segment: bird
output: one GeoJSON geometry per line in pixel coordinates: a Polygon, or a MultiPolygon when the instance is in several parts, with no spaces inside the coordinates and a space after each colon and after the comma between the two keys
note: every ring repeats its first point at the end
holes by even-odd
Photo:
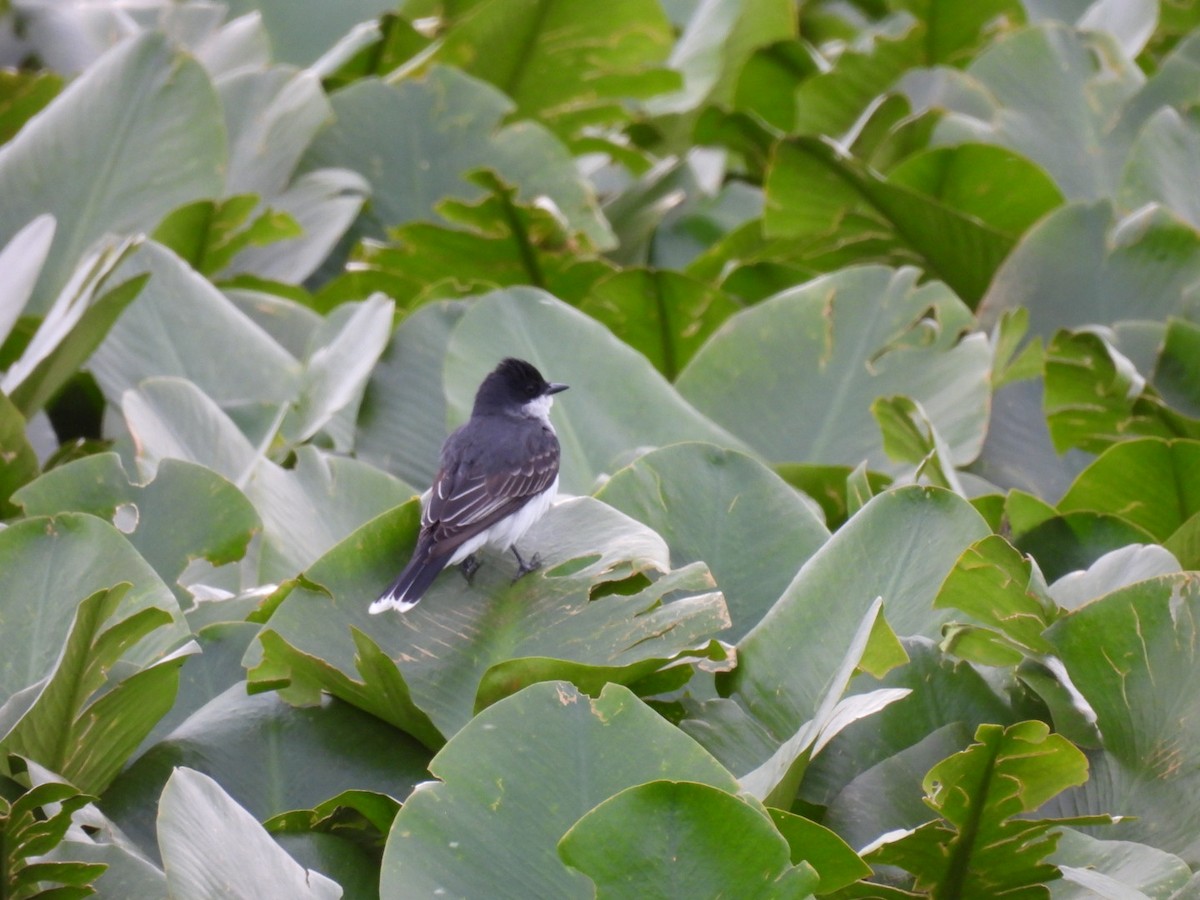
{"type": "Polygon", "coordinates": [[[419,536],[410,561],[392,583],[368,608],[372,615],[391,609],[404,612],[414,607],[442,570],[458,563],[469,582],[480,564],[474,554],[485,545],[513,552],[518,564],[517,579],[541,566],[537,553],[527,563],[514,545],[551,505],[559,485],[560,444],[548,416],[555,395],[569,388],[566,384],[547,382],[537,368],[527,361],[510,357],[502,360],[483,380],[476,394],[470,419],[447,438],[441,450],[438,470],[422,513],[419,536]]]}

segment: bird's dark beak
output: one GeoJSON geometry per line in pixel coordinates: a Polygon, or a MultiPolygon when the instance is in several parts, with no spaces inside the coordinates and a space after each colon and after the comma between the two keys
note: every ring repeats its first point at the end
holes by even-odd
{"type": "Polygon", "coordinates": [[[552,395],[567,390],[570,385],[559,383],[550,383],[545,392],[546,395],[552,395]]]}

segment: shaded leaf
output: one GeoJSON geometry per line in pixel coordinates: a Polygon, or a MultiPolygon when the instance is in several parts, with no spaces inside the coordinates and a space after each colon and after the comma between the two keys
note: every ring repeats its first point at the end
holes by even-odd
{"type": "Polygon", "coordinates": [[[606,325],[612,333],[647,357],[668,380],[672,380],[722,322],[741,308],[741,304],[723,293],[679,273],[636,269],[620,272],[597,283],[578,306],[581,310],[606,325]]]}
{"type": "Polygon", "coordinates": [[[330,167],[354,169],[368,179],[372,189],[372,201],[366,225],[374,235],[383,235],[385,228],[430,218],[437,204],[447,197],[474,201],[483,191],[462,178],[463,173],[485,167],[493,169],[502,180],[518,187],[521,202],[531,202],[543,194],[551,199],[572,229],[583,232],[600,249],[613,242],[589,189],[580,178],[566,149],[543,127],[527,121],[501,127],[501,120],[513,110],[513,103],[493,87],[451,68],[434,67],[420,80],[408,79],[393,85],[369,78],[355,83],[330,98],[337,123],[318,135],[305,154],[302,171],[330,167]],[[376,160],[387,157],[389,165],[381,171],[376,160]]]}

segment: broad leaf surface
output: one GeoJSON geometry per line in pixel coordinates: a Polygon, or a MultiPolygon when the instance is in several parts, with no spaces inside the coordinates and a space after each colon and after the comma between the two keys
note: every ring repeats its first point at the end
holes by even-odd
{"type": "Polygon", "coordinates": [[[828,532],[811,506],[768,469],[745,454],[703,444],[680,444],[650,452],[615,474],[595,496],[655,530],[668,544],[673,565],[680,566],[701,560],[708,565],[728,604],[733,627],[721,638],[732,641],[739,639],[767,613],[804,562],[828,539],[828,532]],[[764,520],[772,523],[769,531],[762,528],[764,520]]]}
{"type": "Polygon", "coordinates": [[[553,850],[570,827],[593,807],[628,787],[666,778],[698,782],[733,794],[738,788],[731,775],[689,738],[665,722],[624,687],[610,684],[598,698],[590,698],[564,682],[535,685],[490,707],[475,718],[433,759],[429,769],[439,780],[413,793],[397,816],[385,850],[380,888],[382,896],[433,895],[440,889],[451,895],[591,897],[594,889],[588,879],[561,863],[553,850]]]}
{"type": "Polygon", "coordinates": [[[989,362],[987,346],[978,335],[959,340],[959,333],[967,324],[969,312],[949,290],[936,282],[917,286],[917,270],[862,267],[827,276],[792,289],[737,314],[695,356],[677,380],[679,391],[701,411],[773,461],[857,464],[865,458],[871,468],[891,472],[897,468],[884,454],[870,406],[877,397],[904,394],[920,402],[950,447],[954,462],[961,465],[973,459],[982,444],[986,415],[984,400],[989,362]]]}

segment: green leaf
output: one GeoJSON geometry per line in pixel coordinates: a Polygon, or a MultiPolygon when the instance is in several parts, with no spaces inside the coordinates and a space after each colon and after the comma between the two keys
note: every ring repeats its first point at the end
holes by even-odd
{"type": "Polygon", "coordinates": [[[575,132],[581,125],[595,125],[622,119],[620,102],[636,96],[647,96],[676,86],[677,80],[656,68],[665,59],[673,37],[667,17],[655,0],[616,0],[601,8],[561,1],[535,4],[511,4],[465,0],[450,5],[450,17],[432,58],[490,83],[516,101],[515,118],[539,118],[561,133],[575,132]]]}
{"type": "Polygon", "coordinates": [[[842,666],[844,652],[870,604],[880,595],[889,624],[898,634],[935,634],[948,616],[931,608],[938,587],[966,546],[988,534],[984,521],[966,501],[941,489],[906,487],[876,496],[812,556],[769,614],[739,642],[739,667],[728,676],[724,687],[778,738],[788,737],[813,716],[832,675],[842,666]],[[805,659],[804,667],[789,664],[800,655],[805,659]],[[829,597],[842,598],[831,607],[829,597]]]}
{"type": "Polygon", "coordinates": [[[182,643],[189,633],[175,598],[159,577],[114,527],[90,515],[72,513],[48,518],[28,518],[0,531],[0,594],[3,598],[4,652],[0,659],[0,696],[9,697],[48,677],[58,664],[80,599],[126,581],[132,585],[115,612],[118,622],[149,609],[154,617],[170,616],[170,626],[157,628],[121,655],[122,660],[139,667],[158,662],[166,652],[182,643]]]}
{"type": "Polygon", "coordinates": [[[176,583],[190,561],[203,558],[217,566],[242,559],[253,534],[262,528],[260,519],[245,496],[212,470],[176,459],[163,459],[154,480],[143,486],[129,481],[116,454],[106,453],[86,457],[53,469],[21,490],[14,499],[29,516],[56,514],[71,511],[86,512],[111,522],[127,534],[131,543],[183,602],[187,593],[176,583]],[[181,508],[188,508],[189,516],[178,515],[181,508]]]}
{"type": "Polygon", "coordinates": [[[570,231],[554,210],[516,200],[517,191],[504,183],[489,169],[468,175],[468,181],[488,189],[489,195],[473,205],[447,199],[436,206],[440,214],[458,227],[450,228],[427,222],[414,222],[391,229],[388,242],[367,241],[356,250],[350,270],[320,292],[319,303],[330,303],[344,296],[357,297],[376,288],[386,293],[404,307],[415,307],[434,298],[468,296],[498,287],[523,284],[544,288],[562,299],[576,304],[586,296],[594,283],[612,272],[612,266],[589,250],[587,237],[570,231]]]}
{"type": "Polygon", "coordinates": [[[1159,207],[1146,207],[1116,222],[1108,202],[1092,204],[1070,204],[1052,212],[1027,233],[996,274],[980,307],[980,317],[989,322],[1009,308],[1028,307],[1031,333],[1048,339],[1059,329],[1111,323],[1125,319],[1164,319],[1187,308],[1185,291],[1200,278],[1200,234],[1159,207]]]}
{"type": "Polygon", "coordinates": [[[483,190],[463,180],[462,173],[486,167],[517,189],[520,202],[531,202],[544,195],[553,202],[573,231],[583,232],[595,246],[604,249],[613,244],[610,231],[598,212],[590,186],[583,181],[566,149],[543,127],[527,121],[505,126],[500,123],[513,109],[513,103],[497,90],[454,69],[437,66],[420,79],[388,84],[369,78],[355,83],[330,98],[337,123],[319,135],[308,149],[301,167],[304,171],[328,167],[349,168],[367,177],[372,189],[371,209],[365,217],[370,232],[381,236],[387,227],[430,218],[438,203],[448,197],[474,201],[483,190]],[[377,163],[382,157],[390,161],[382,170],[377,163]]]}
{"type": "Polygon", "coordinates": [[[1083,511],[1116,515],[1147,531],[1160,542],[1166,541],[1200,510],[1200,441],[1181,440],[1167,441],[1148,438],[1115,444],[1082,473],[1059,503],[1060,513],[1083,511]]]}
{"type": "MultiPolygon", "coordinates": [[[[0,749],[35,761],[92,793],[102,792],[174,700],[183,655],[178,653],[122,679],[108,675],[120,657],[153,631],[172,623],[169,612],[149,607],[108,625],[130,586],[126,584],[93,594],[81,603],[72,622],[63,651],[52,673],[36,690],[18,721],[3,729],[0,749]]],[[[0,712],[12,708],[8,703],[0,712]]]]}
{"type": "Polygon", "coordinates": [[[1063,879],[1055,884],[1054,896],[1074,900],[1090,900],[1098,894],[1106,896],[1137,896],[1129,891],[1137,891],[1142,896],[1183,897],[1184,893],[1177,893],[1187,885],[1192,872],[1183,860],[1143,844],[1124,841],[1099,840],[1071,829],[1063,829],[1057,848],[1048,859],[1062,871],[1063,879]]]}
{"type": "Polygon", "coordinates": [[[913,481],[924,479],[930,484],[965,494],[951,460],[949,450],[919,403],[905,396],[876,399],[871,405],[871,412],[880,426],[884,450],[893,460],[915,465],[913,481]]]}
{"type": "Polygon", "coordinates": [[[66,283],[70,272],[92,244],[104,235],[149,231],[165,214],[189,201],[220,194],[225,161],[224,130],[215,92],[200,64],[176,51],[162,34],[148,31],[113,48],[72,83],[45,109],[0,150],[0,193],[9,198],[0,212],[0,245],[37,215],[50,212],[59,223],[53,247],[29,311],[42,314],[66,283]]]}
{"type": "Polygon", "coordinates": [[[1060,332],[1047,345],[1045,356],[1045,400],[1046,418],[1055,448],[1061,452],[1073,446],[1098,455],[1113,444],[1141,436],[1168,438],[1178,436],[1200,436],[1200,422],[1186,419],[1167,408],[1130,361],[1100,335],[1090,332],[1060,332]]]}
{"type": "Polygon", "coordinates": [[[542,292],[524,287],[494,292],[474,301],[452,334],[443,364],[445,392],[451,422],[456,425],[467,420],[478,385],[502,357],[514,355],[531,361],[547,378],[572,385],[576,389],[559,397],[552,415],[562,449],[561,485],[566,492],[590,492],[597,478],[625,463],[634,451],[689,440],[707,441],[733,449],[745,449],[738,440],[695,411],[645,359],[594,320],[542,292]],[[589,348],[585,359],[577,351],[581,346],[589,348]],[[627,398],[638,398],[632,406],[627,398]]]}
{"type": "Polygon", "coordinates": [[[124,396],[125,417],[131,435],[136,439],[139,470],[151,477],[166,459],[177,459],[206,466],[242,489],[263,522],[265,546],[255,562],[254,583],[276,582],[293,576],[366,520],[409,498],[413,490],[385,473],[353,459],[325,454],[309,444],[296,449],[293,468],[287,469],[261,457],[229,417],[192,383],[178,378],[154,378],[124,396]]]}
{"type": "Polygon", "coordinates": [[[996,725],[981,725],[975,734],[976,744],[936,765],[924,778],[926,802],[941,818],[884,845],[870,855],[871,860],[900,866],[915,874],[917,890],[930,891],[933,897],[1017,895],[1022,890],[1045,895],[1035,887],[1055,878],[1058,871],[1044,860],[1054,849],[1058,835],[1050,833],[1056,820],[1017,818],[1019,814],[1032,812],[1056,794],[1087,779],[1087,762],[1083,754],[1060,735],[1051,735],[1046,724],[1030,720],[1006,728],[996,725]]]}
{"type": "Polygon", "coordinates": [[[775,471],[786,481],[812,498],[823,509],[826,525],[832,530],[836,530],[868,500],[889,485],[892,479],[886,475],[868,470],[864,462],[857,467],[793,463],[782,463],[774,466],[775,471]]]}
{"type": "Polygon", "coordinates": [[[982,335],[958,336],[969,323],[969,311],[940,283],[917,285],[917,270],[861,266],[800,285],[735,315],[693,358],[677,380],[681,395],[772,461],[857,464],[866,458],[871,469],[896,471],[884,453],[869,405],[878,397],[901,393],[919,402],[949,446],[953,464],[962,466],[976,455],[982,445],[990,352],[982,335]]]}
{"type": "Polygon", "coordinates": [[[312,340],[313,350],[305,361],[301,379],[299,396],[280,425],[280,436],[293,445],[310,439],[337,414],[358,399],[375,364],[388,341],[394,306],[391,300],[377,294],[360,304],[346,304],[338,308],[318,329],[312,340]]]}
{"type": "MultiPolygon", "coordinates": [[[[796,138],[777,145],[765,184],[766,208],[762,224],[767,237],[813,238],[839,231],[844,219],[854,214],[865,216],[887,244],[901,248],[905,256],[914,256],[931,275],[944,282],[972,308],[978,305],[998,267],[1014,246],[1015,233],[1004,231],[947,201],[955,196],[930,196],[908,183],[882,178],[863,164],[817,138],[796,138]]],[[[892,250],[887,254],[862,255],[861,262],[890,262],[892,250]]],[[[995,182],[1002,182],[1002,174],[996,173],[995,182]]],[[[1032,209],[1025,218],[1037,218],[1032,209]]],[[[917,176],[909,181],[921,184],[917,176]]]]}
{"type": "Polygon", "coordinates": [[[686,782],[654,781],[621,791],[583,816],[558,843],[561,859],[594,881],[598,897],[688,898],[716,893],[747,898],[811,898],[820,878],[808,864],[791,865],[788,844],[758,808],[713,786],[686,782]]]}
{"type": "Polygon", "coordinates": [[[0,277],[8,287],[0,301],[0,345],[4,345],[28,302],[33,292],[50,248],[57,226],[55,219],[47,213],[34,218],[14,235],[0,251],[0,277]]]}
{"type": "Polygon", "coordinates": [[[186,900],[194,900],[228,893],[231,885],[237,885],[236,897],[250,897],[284,893],[293,898],[340,898],[342,889],[324,875],[301,866],[273,841],[261,825],[210,778],[184,766],[172,774],[161,796],[158,824],[158,839],[171,896],[186,900]]]}
{"type": "Polygon", "coordinates": [[[128,241],[106,246],[84,260],[44,318],[21,357],[9,368],[0,385],[27,417],[42,408],[76,372],[105,338],[115,322],[144,287],[148,276],[136,276],[100,293],[134,243],[128,241]]]}
{"type": "Polygon", "coordinates": [[[878,712],[888,705],[904,698],[910,691],[886,689],[845,697],[850,682],[858,669],[877,669],[880,676],[889,668],[907,661],[906,655],[880,615],[881,599],[877,598],[862,619],[837,669],[831,674],[823,693],[817,700],[811,718],[804,722],[794,734],[786,738],[762,764],[740,775],[740,781],[745,791],[773,806],[789,805],[795,797],[809,759],[818,753],[837,733],[856,721],[878,712]]]}
{"type": "MultiPolygon", "coordinates": [[[[969,63],[960,87],[940,95],[948,107],[933,136],[937,144],[957,144],[969,141],[998,144],[1024,156],[1045,169],[1069,201],[1092,200],[1114,196],[1137,121],[1167,99],[1143,86],[1146,80],[1131,59],[1117,49],[1107,34],[1070,28],[1060,22],[1044,22],[1001,37],[969,63]],[[1140,89],[1154,98],[1153,105],[1130,102],[1140,89]]],[[[906,86],[909,93],[917,93],[922,80],[939,77],[935,74],[911,76],[906,86]]]]}
{"type": "MultiPolygon", "coordinates": [[[[1033,653],[1049,653],[1052,649],[1042,636],[1058,615],[1055,605],[1037,566],[999,535],[990,535],[965,550],[939,589],[933,604],[935,608],[956,608],[973,616],[976,620],[996,629],[1013,642],[1033,653]]],[[[952,643],[949,648],[962,655],[952,643]]]]}
{"type": "Polygon", "coordinates": [[[780,809],[769,808],[767,812],[776,828],[789,843],[792,864],[807,861],[816,868],[821,881],[815,891],[822,894],[830,893],[858,881],[871,873],[870,867],[835,833],[829,829],[805,818],[780,809]]]}
{"type": "Polygon", "coordinates": [[[281,680],[321,685],[338,696],[382,716],[435,747],[440,741],[391,711],[398,707],[381,692],[403,688],[441,734],[449,736],[465,725],[477,709],[522,686],[528,678],[577,677],[588,687],[607,679],[631,683],[674,661],[712,655],[711,638],[729,624],[724,602],[702,564],[667,573],[666,550],[658,536],[593,499],[580,498],[554,506],[531,530],[521,546],[536,549],[543,561],[543,568],[513,584],[510,560],[489,554],[469,586],[458,572],[447,572],[431,587],[418,607],[402,615],[369,616],[366,608],[404,563],[417,535],[416,503],[365,526],[316,563],[274,613],[263,636],[264,663],[252,678],[268,687],[281,680]],[[598,585],[640,573],[666,572],[639,592],[591,598],[598,585]],[[379,663],[392,672],[363,670],[363,643],[379,645],[379,663]],[[540,658],[560,660],[567,664],[557,669],[540,658]],[[390,689],[384,675],[399,683],[390,689]]]}
{"type": "Polygon", "coordinates": [[[1194,117],[1167,106],[1155,112],[1140,131],[1124,170],[1120,198],[1122,209],[1131,211],[1153,201],[1166,206],[1194,227],[1200,227],[1200,203],[1186,185],[1200,175],[1197,160],[1200,156],[1200,130],[1194,117]]]}
{"type": "MultiPolygon", "coordinates": [[[[329,799],[355,789],[402,799],[427,777],[426,768],[431,754],[411,738],[376,717],[326,695],[316,707],[292,708],[276,694],[247,695],[245,682],[240,679],[193,713],[133,762],[104,794],[104,809],[130,837],[153,845],[159,794],[175,769],[184,765],[214,779],[226,793],[259,821],[288,816],[295,811],[316,809],[329,799]]],[[[381,825],[385,834],[391,819],[381,825]]]]}
{"type": "Polygon", "coordinates": [[[722,292],[681,274],[667,270],[657,271],[634,269],[620,272],[597,283],[578,306],[581,310],[607,326],[612,333],[647,357],[668,380],[674,380],[679,372],[722,322],[741,308],[741,304],[722,292]]]}
{"type": "Polygon", "coordinates": [[[443,359],[452,331],[467,309],[463,303],[429,303],[408,314],[395,330],[367,384],[360,409],[355,440],[357,457],[416,485],[427,486],[434,480],[442,443],[448,435],[446,402],[443,390],[443,359]]]}
{"type": "Polygon", "coordinates": [[[3,464],[0,468],[0,519],[9,518],[17,514],[18,508],[9,500],[13,493],[38,476],[39,468],[37,456],[26,435],[26,418],[5,394],[0,393],[0,460],[3,464]]]}
{"type": "Polygon", "coordinates": [[[253,219],[249,218],[259,204],[258,196],[244,193],[221,201],[202,200],[180,207],[163,220],[155,230],[152,238],[175,252],[200,273],[210,277],[222,271],[239,252],[251,246],[262,246],[303,235],[299,224],[288,214],[267,209],[258,213],[253,219]]]}
{"type": "Polygon", "coordinates": [[[699,782],[732,794],[738,789],[733,777],[694,742],[658,716],[624,687],[610,684],[597,699],[585,696],[566,683],[537,684],[492,706],[473,719],[432,761],[429,771],[440,780],[414,792],[396,817],[384,855],[380,887],[382,896],[433,895],[437,888],[458,896],[593,897],[591,882],[559,861],[553,850],[570,827],[592,808],[625,788],[664,778],[699,782]]]}
{"type": "Polygon", "coordinates": [[[66,783],[56,781],[38,784],[16,795],[0,800],[0,844],[2,852],[0,891],[16,900],[31,897],[57,896],[56,890],[64,891],[63,896],[86,896],[94,892],[87,887],[104,873],[106,866],[77,861],[59,861],[51,864],[38,859],[58,846],[72,824],[72,818],[77,810],[94,799],[66,783]],[[70,893],[72,886],[81,890],[70,893]],[[51,883],[62,887],[50,889],[51,883]]]}
{"type": "Polygon", "coordinates": [[[53,101],[62,89],[64,79],[59,73],[47,71],[21,71],[6,68],[0,75],[0,145],[7,144],[31,117],[53,101]]]}
{"type": "Polygon", "coordinates": [[[298,390],[300,363],[205,279],[163,246],[148,242],[117,273],[126,277],[150,273],[144,290],[109,333],[88,366],[111,404],[121,407],[125,391],[138,388],[147,378],[178,376],[190,380],[224,409],[261,403],[280,403],[292,399],[298,390]]]}
{"type": "Polygon", "coordinates": [[[804,562],[828,539],[829,533],[809,505],[766,467],[744,454],[703,444],[680,444],[650,452],[616,473],[595,496],[653,529],[667,542],[673,563],[678,567],[702,560],[708,565],[729,606],[733,627],[722,639],[737,640],[767,613],[804,562]],[[773,523],[768,533],[761,528],[764,520],[773,523]]]}
{"type": "Polygon", "coordinates": [[[651,98],[643,105],[652,115],[687,114],[698,110],[705,104],[728,105],[732,100],[740,72],[744,64],[757,48],[795,37],[797,29],[794,12],[788,3],[777,0],[718,0],[695,8],[668,59],[668,65],[682,74],[683,86],[677,91],[651,98]]]}

